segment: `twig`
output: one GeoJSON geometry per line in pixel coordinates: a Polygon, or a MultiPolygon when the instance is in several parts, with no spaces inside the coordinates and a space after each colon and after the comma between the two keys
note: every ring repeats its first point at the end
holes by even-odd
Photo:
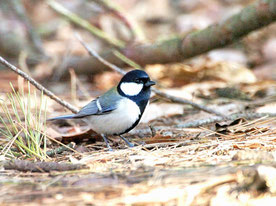
{"type": "Polygon", "coordinates": [[[186,104],[190,105],[195,108],[206,112],[208,113],[215,114],[223,118],[225,115],[212,109],[207,107],[203,105],[197,104],[191,101],[177,97],[170,95],[166,93],[160,91],[154,88],[152,88],[152,92],[153,91],[158,95],[167,99],[170,100],[175,103],[186,104]]]}
{"type": "MultiPolygon", "coordinates": [[[[191,101],[183,99],[178,97],[172,96],[166,93],[162,92],[161,91],[154,88],[152,88],[152,91],[156,93],[158,95],[164,98],[168,99],[173,102],[175,103],[186,104],[192,105],[193,107],[204,111],[208,113],[212,113],[215,114],[219,116],[224,116],[224,115],[212,109],[206,107],[202,105],[197,104],[191,101]]],[[[130,59],[123,55],[123,54],[116,50],[114,50],[113,53],[120,59],[125,62],[132,67],[139,69],[143,69],[141,67],[130,59]]]]}
{"type": "Polygon", "coordinates": [[[209,124],[223,121],[230,120],[232,121],[240,118],[244,118],[249,120],[252,119],[259,118],[267,116],[268,117],[276,117],[276,113],[247,113],[243,114],[239,113],[234,113],[236,114],[232,114],[227,117],[223,117],[215,116],[205,119],[202,119],[189,122],[182,124],[177,125],[176,127],[179,128],[188,128],[201,126],[209,124]]]}
{"type": "Polygon", "coordinates": [[[55,94],[48,90],[31,77],[27,74],[13,65],[7,61],[2,57],[0,55],[0,63],[4,65],[8,68],[10,69],[22,77],[27,80],[39,90],[43,92],[46,95],[61,105],[68,109],[74,113],[76,113],[79,111],[78,108],[75,107],[69,103],[64,100],[61,99],[55,95],[55,94]]]}
{"type": "Polygon", "coordinates": [[[135,68],[136,69],[142,69],[142,68],[141,66],[130,59],[128,58],[123,54],[119,51],[114,49],[113,52],[113,53],[116,57],[124,62],[131,67],[135,68]]]}
{"type": "Polygon", "coordinates": [[[5,161],[4,164],[4,168],[7,170],[17,170],[27,172],[25,171],[37,172],[41,172],[60,171],[76,170],[83,169],[87,169],[88,167],[84,165],[78,164],[59,163],[55,162],[32,162],[25,160],[13,160],[11,161],[5,161]]]}
{"type": "Polygon", "coordinates": [[[93,1],[102,7],[109,12],[114,16],[117,18],[128,28],[131,33],[134,40],[141,40],[145,39],[145,37],[142,31],[139,27],[136,22],[131,19],[124,11],[122,11],[124,10],[114,3],[114,1],[104,0],[91,0],[93,1]]]}
{"type": "Polygon", "coordinates": [[[70,143],[65,146],[61,146],[52,150],[46,152],[46,154],[50,157],[52,157],[56,155],[56,154],[60,154],[64,152],[65,151],[69,151],[68,147],[71,148],[73,148],[75,145],[76,144],[72,142],[70,143]]]}
{"type": "Polygon", "coordinates": [[[53,0],[48,0],[50,1],[47,1],[50,7],[67,18],[74,23],[78,25],[92,33],[94,35],[112,45],[116,47],[123,48],[125,45],[126,44],[122,41],[109,36],[108,34],[101,30],[97,28],[92,25],[87,21],[83,19],[77,15],[63,7],[62,5],[57,2],[53,0]]]}
{"type": "MultiPolygon", "coordinates": [[[[224,115],[212,109],[206,107],[202,105],[197,104],[188,100],[181,99],[181,98],[169,95],[154,88],[152,88],[152,91],[156,93],[156,94],[172,101],[173,102],[183,104],[188,104],[200,110],[204,111],[208,113],[216,114],[216,115],[224,117],[224,115]]],[[[119,73],[123,75],[127,73],[126,72],[120,68],[115,65],[110,63],[97,54],[95,51],[85,44],[85,43],[81,38],[80,36],[76,34],[76,36],[80,42],[86,49],[91,56],[93,56],[105,65],[119,73]]]]}
{"type": "Polygon", "coordinates": [[[95,58],[110,68],[123,75],[127,73],[126,72],[120,68],[115,65],[110,63],[104,59],[99,55],[98,54],[97,52],[92,49],[87,45],[86,44],[82,39],[76,32],[75,35],[76,37],[85,48],[91,56],[95,57],[95,58]]]}

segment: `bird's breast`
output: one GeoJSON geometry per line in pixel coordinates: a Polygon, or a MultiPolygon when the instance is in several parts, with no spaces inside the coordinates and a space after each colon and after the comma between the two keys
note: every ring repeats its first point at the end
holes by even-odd
{"type": "Polygon", "coordinates": [[[134,123],[141,117],[141,113],[139,108],[136,103],[129,99],[125,98],[125,99],[120,100],[118,104],[116,109],[108,113],[107,113],[100,115],[94,115],[87,117],[87,119],[90,125],[91,129],[100,134],[105,134],[110,135],[123,133],[124,132],[133,126],[134,123]]]}

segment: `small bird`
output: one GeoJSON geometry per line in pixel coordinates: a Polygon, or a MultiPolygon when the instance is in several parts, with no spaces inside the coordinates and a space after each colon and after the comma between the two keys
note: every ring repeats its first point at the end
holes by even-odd
{"type": "Polygon", "coordinates": [[[147,73],[142,70],[132,70],[124,75],[117,86],[111,89],[102,95],[93,100],[81,109],[78,113],[52,118],[48,120],[73,119],[82,119],[89,124],[90,128],[102,136],[108,149],[112,150],[105,135],[118,135],[124,140],[129,147],[133,147],[134,145],[121,135],[133,129],[139,122],[149,101],[151,90],[151,86],[155,85],[155,81],[151,81],[147,73]]]}

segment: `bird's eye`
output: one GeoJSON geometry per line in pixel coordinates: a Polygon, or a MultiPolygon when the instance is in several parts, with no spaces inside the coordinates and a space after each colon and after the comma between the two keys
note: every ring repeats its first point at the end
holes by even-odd
{"type": "Polygon", "coordinates": [[[141,84],[141,80],[139,79],[135,79],[134,82],[139,84],[140,82],[141,84]]]}

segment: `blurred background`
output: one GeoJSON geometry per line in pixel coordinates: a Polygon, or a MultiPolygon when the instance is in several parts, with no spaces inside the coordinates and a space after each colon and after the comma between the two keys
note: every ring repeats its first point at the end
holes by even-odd
{"type": "MultiPolygon", "coordinates": [[[[80,25],[72,20],[68,20],[56,7],[59,6],[91,24],[95,28],[104,31],[109,37],[117,40],[125,46],[140,45],[156,42],[171,38],[175,35],[183,35],[203,29],[212,24],[220,22],[237,13],[244,7],[256,1],[250,0],[237,0],[233,1],[223,0],[160,0],[117,0],[111,1],[112,5],[109,7],[97,0],[60,0],[56,1],[18,0],[0,1],[0,54],[17,65],[22,69],[27,71],[35,78],[42,82],[46,79],[55,82],[70,76],[70,68],[85,81],[92,81],[100,87],[109,87],[109,80],[113,84],[112,77],[101,76],[106,69],[91,67],[85,56],[88,56],[86,51],[73,34],[78,32],[90,47],[102,54],[111,50],[114,46],[80,25]],[[100,79],[105,79],[107,86],[101,85],[100,79]],[[136,34],[129,28],[135,28],[136,34]],[[114,12],[113,8],[122,13],[114,12]],[[121,13],[124,17],[120,17],[121,13]]],[[[275,80],[276,76],[275,71],[276,40],[275,23],[271,25],[253,33],[225,48],[212,51],[198,57],[185,61],[181,64],[146,66],[146,70],[156,79],[160,80],[167,87],[179,87],[191,82],[218,79],[233,83],[251,83],[257,80],[275,80]]],[[[7,80],[5,68],[0,66],[1,87],[3,91],[7,80]]]]}

